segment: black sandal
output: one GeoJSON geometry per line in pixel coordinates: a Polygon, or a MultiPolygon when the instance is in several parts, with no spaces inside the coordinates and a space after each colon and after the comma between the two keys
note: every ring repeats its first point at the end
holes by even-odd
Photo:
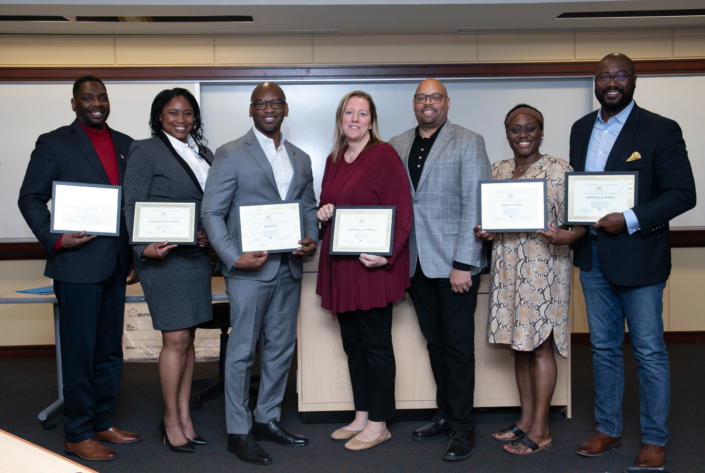
{"type": "Polygon", "coordinates": [[[506,444],[503,448],[507,452],[512,454],[523,455],[536,453],[540,451],[549,449],[554,445],[550,442],[544,446],[540,446],[534,442],[526,436],[524,436],[510,443],[511,446],[516,446],[522,444],[529,448],[529,450],[524,452],[515,452],[508,449],[506,444]]]}
{"type": "Polygon", "coordinates": [[[526,436],[526,433],[521,429],[514,423],[512,425],[504,429],[499,432],[491,435],[497,440],[506,442],[509,441],[514,441],[526,436]],[[505,431],[509,431],[514,434],[514,438],[500,438],[496,436],[505,431]]]}

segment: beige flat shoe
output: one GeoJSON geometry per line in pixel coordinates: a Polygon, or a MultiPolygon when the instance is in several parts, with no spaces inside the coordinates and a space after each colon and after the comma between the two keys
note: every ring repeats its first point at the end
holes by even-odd
{"type": "Polygon", "coordinates": [[[375,440],[370,442],[366,442],[360,441],[355,438],[353,438],[345,444],[345,448],[349,450],[354,451],[369,449],[378,445],[391,439],[391,434],[385,426],[385,429],[381,435],[375,440]]]}
{"type": "Polygon", "coordinates": [[[356,431],[348,430],[341,428],[331,433],[331,438],[335,440],[349,440],[359,433],[361,431],[356,431]]]}

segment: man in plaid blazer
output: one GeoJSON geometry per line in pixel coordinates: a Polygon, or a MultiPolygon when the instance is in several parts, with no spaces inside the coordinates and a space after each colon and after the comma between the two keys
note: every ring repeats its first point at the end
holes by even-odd
{"type": "Polygon", "coordinates": [[[432,423],[415,430],[412,435],[413,440],[424,441],[452,435],[442,457],[445,461],[458,461],[469,457],[473,453],[475,420],[472,415],[474,388],[474,316],[481,270],[487,264],[482,242],[474,237],[473,227],[479,223],[478,181],[491,178],[491,168],[482,136],[448,121],[447,114],[450,107],[450,99],[442,83],[434,79],[421,81],[414,96],[413,107],[418,123],[417,127],[393,138],[390,143],[400,155],[409,175],[414,213],[414,224],[409,237],[411,261],[411,293],[422,332],[427,340],[431,365],[437,387],[438,412],[432,423]]]}

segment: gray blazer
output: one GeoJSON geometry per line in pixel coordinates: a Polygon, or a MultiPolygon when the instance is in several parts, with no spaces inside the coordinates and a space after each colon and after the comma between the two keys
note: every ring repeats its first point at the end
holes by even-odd
{"type": "MultiPolygon", "coordinates": [[[[215,159],[207,181],[201,209],[201,218],[212,245],[218,254],[222,264],[222,272],[226,277],[264,281],[272,280],[278,272],[280,261],[288,261],[294,278],[298,279],[302,277],[302,257],[284,254],[281,259],[274,254],[267,260],[260,271],[251,272],[235,270],[235,263],[241,255],[236,215],[236,204],[262,204],[282,202],[280,197],[271,166],[252,129],[247,134],[236,140],[225,144],[216,150],[215,159]]],[[[311,161],[309,156],[287,140],[285,145],[293,167],[293,177],[285,200],[299,200],[301,204],[304,224],[304,237],[310,237],[318,241],[317,201],[314,194],[311,161]]]]}
{"type": "MultiPolygon", "coordinates": [[[[132,237],[134,213],[134,202],[147,199],[151,200],[174,201],[184,200],[201,202],[203,191],[195,175],[189,165],[174,149],[163,131],[158,136],[148,139],[134,141],[130,149],[129,158],[123,188],[124,204],[123,211],[126,219],[128,232],[132,237]]],[[[207,147],[203,147],[201,151],[206,161],[211,165],[214,158],[213,154],[207,147]]],[[[141,255],[148,244],[133,245],[135,256],[145,261],[141,255]]]]}
{"type": "MultiPolygon", "coordinates": [[[[425,275],[430,278],[449,278],[454,261],[471,266],[472,275],[478,274],[486,264],[486,257],[481,240],[475,238],[473,228],[480,223],[480,211],[478,199],[478,181],[492,179],[490,163],[486,152],[483,136],[446,121],[437,138],[427,158],[416,191],[410,181],[414,215],[413,226],[409,236],[411,264],[411,276],[414,276],[418,258],[425,275]]],[[[398,152],[408,173],[409,153],[415,138],[415,128],[391,139],[390,143],[398,152]]]]}

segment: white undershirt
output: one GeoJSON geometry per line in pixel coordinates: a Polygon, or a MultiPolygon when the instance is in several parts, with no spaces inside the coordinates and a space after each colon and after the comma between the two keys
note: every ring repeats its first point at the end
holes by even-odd
{"type": "Polygon", "coordinates": [[[275,149],[274,141],[266,136],[254,127],[253,128],[259,143],[271,165],[275,180],[281,199],[285,201],[293,175],[293,169],[290,158],[286,149],[283,134],[280,134],[280,145],[278,149],[275,149]]]}
{"type": "Polygon", "coordinates": [[[198,146],[190,135],[188,134],[187,143],[185,143],[164,132],[174,148],[177,152],[187,163],[195,175],[202,189],[204,189],[210,166],[206,160],[198,154],[199,148],[198,146]]]}

